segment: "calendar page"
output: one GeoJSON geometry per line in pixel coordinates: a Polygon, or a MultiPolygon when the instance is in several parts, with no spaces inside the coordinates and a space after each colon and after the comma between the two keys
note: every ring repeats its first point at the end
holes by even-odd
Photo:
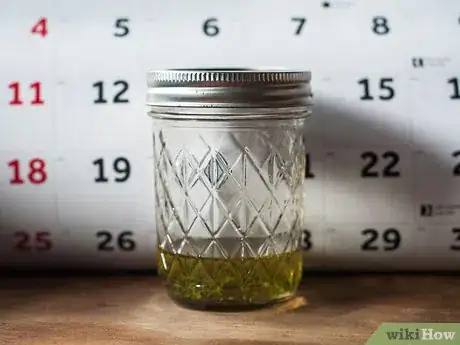
{"type": "Polygon", "coordinates": [[[315,105],[305,135],[308,150],[305,183],[305,225],[302,242],[307,269],[391,270],[433,270],[460,268],[460,6],[459,0],[354,0],[347,1],[291,0],[196,0],[100,0],[88,1],[42,0],[17,0],[0,2],[0,86],[0,264],[6,267],[109,269],[154,269],[156,252],[154,198],[152,125],[145,106],[147,72],[154,69],[200,67],[280,67],[311,70],[315,105]]]}

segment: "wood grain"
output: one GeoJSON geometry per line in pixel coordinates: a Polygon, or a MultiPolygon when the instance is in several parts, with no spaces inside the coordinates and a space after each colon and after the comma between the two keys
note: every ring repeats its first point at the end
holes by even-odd
{"type": "Polygon", "coordinates": [[[269,309],[237,313],[208,312],[187,310],[171,302],[157,276],[124,276],[84,277],[3,277],[0,289],[0,344],[11,345],[122,345],[135,344],[148,345],[165,344],[210,345],[214,344],[231,345],[251,344],[256,345],[292,344],[315,345],[350,345],[363,344],[381,322],[449,322],[460,321],[460,277],[436,275],[305,275],[299,296],[287,303],[269,309]]]}

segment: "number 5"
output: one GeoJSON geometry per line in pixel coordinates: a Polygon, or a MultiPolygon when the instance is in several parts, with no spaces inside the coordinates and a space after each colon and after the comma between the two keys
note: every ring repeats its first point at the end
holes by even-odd
{"type": "Polygon", "coordinates": [[[123,37],[129,34],[129,29],[127,25],[129,23],[129,19],[127,18],[120,18],[115,21],[115,28],[117,29],[121,29],[121,31],[120,32],[116,32],[115,31],[114,36],[119,37],[123,37]]]}
{"type": "Polygon", "coordinates": [[[36,246],[37,250],[42,251],[46,251],[51,249],[52,248],[52,244],[49,238],[50,234],[47,232],[37,232],[36,235],[36,246]]]}
{"type": "Polygon", "coordinates": [[[380,81],[380,89],[388,92],[386,96],[382,95],[381,95],[378,97],[382,100],[389,100],[393,98],[394,96],[394,90],[391,85],[392,81],[393,83],[393,78],[382,78],[380,81]]]}

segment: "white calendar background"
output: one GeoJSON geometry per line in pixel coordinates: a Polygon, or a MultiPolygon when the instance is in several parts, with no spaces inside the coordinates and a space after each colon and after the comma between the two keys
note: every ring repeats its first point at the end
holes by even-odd
{"type": "Polygon", "coordinates": [[[153,69],[197,67],[250,67],[281,66],[312,71],[315,106],[306,135],[308,146],[304,238],[305,268],[369,270],[431,270],[460,268],[460,0],[361,0],[351,1],[287,0],[180,0],[97,0],[89,1],[39,0],[0,1],[0,264],[5,267],[57,267],[99,269],[149,269],[155,266],[155,238],[151,123],[145,110],[146,72],[153,69]]]}

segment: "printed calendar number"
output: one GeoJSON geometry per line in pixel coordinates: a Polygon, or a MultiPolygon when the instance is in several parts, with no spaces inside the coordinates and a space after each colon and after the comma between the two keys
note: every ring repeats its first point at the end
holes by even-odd
{"type": "Polygon", "coordinates": [[[35,158],[28,161],[27,170],[25,177],[23,174],[21,167],[21,162],[17,159],[12,160],[7,163],[12,171],[12,177],[9,182],[13,185],[18,185],[25,184],[26,181],[32,183],[30,184],[38,185],[42,184],[46,182],[48,177],[46,169],[46,161],[40,158],[35,158]]]}
{"type": "MultiPolygon", "coordinates": [[[[12,97],[10,101],[9,100],[9,105],[16,106],[23,105],[24,102],[21,96],[21,89],[20,82],[14,81],[7,86],[12,90],[12,97]]],[[[42,97],[41,90],[41,82],[36,81],[29,84],[29,87],[32,91],[32,98],[29,104],[32,105],[42,105],[45,103],[42,97]]]]}
{"type": "Polygon", "coordinates": [[[304,25],[306,21],[306,18],[302,17],[292,17],[291,20],[292,22],[296,23],[296,27],[294,35],[300,35],[302,31],[304,25]]]}
{"type": "Polygon", "coordinates": [[[450,246],[450,249],[454,251],[460,251],[460,228],[454,228],[453,227],[452,232],[455,236],[454,241],[455,243],[450,246]]]}
{"type": "MultiPolygon", "coordinates": [[[[453,168],[453,176],[460,176],[460,162],[456,164],[455,164],[453,168]]],[[[458,158],[460,155],[460,150],[459,150],[452,152],[452,157],[454,158],[458,158]]]]}
{"type": "Polygon", "coordinates": [[[218,26],[216,25],[217,21],[217,18],[210,18],[206,20],[203,25],[203,31],[205,34],[206,35],[210,37],[213,37],[219,34],[220,30],[218,26]]]}
{"type": "Polygon", "coordinates": [[[361,231],[362,236],[365,237],[365,241],[362,243],[361,248],[364,251],[377,251],[381,250],[386,251],[393,251],[398,249],[402,241],[400,233],[397,229],[393,228],[387,229],[381,232],[375,229],[368,228],[361,231]]]}
{"type": "MultiPolygon", "coordinates": [[[[118,183],[125,182],[128,180],[131,174],[131,168],[130,163],[128,159],[124,157],[117,157],[112,163],[112,170],[118,175],[112,180],[118,183]]],[[[94,182],[99,183],[109,183],[109,178],[105,172],[105,163],[104,158],[98,158],[91,163],[97,167],[97,175],[94,179],[94,182]]]]}
{"type": "Polygon", "coordinates": [[[377,16],[372,19],[372,30],[375,34],[380,35],[385,35],[389,33],[390,31],[389,22],[387,18],[383,16],[377,16]]]}
{"type": "Polygon", "coordinates": [[[306,229],[305,228],[302,232],[302,242],[301,240],[303,250],[308,251],[312,249],[313,247],[312,236],[310,230],[306,229]]]}
{"type": "MultiPolygon", "coordinates": [[[[115,93],[112,99],[112,103],[129,103],[129,99],[125,95],[129,88],[128,82],[124,80],[117,80],[113,82],[113,86],[115,90],[115,93]]],[[[105,95],[105,90],[104,81],[97,81],[91,85],[97,90],[97,96],[95,100],[94,99],[94,104],[105,104],[109,103],[105,95]]]]}
{"type": "Polygon", "coordinates": [[[47,18],[42,17],[35,23],[31,29],[31,33],[34,34],[39,35],[43,37],[47,36],[48,32],[48,23],[47,18]]]}
{"type": "Polygon", "coordinates": [[[128,35],[130,31],[128,26],[129,20],[128,18],[117,18],[115,22],[115,29],[114,36],[117,37],[124,37],[128,35]]]}
{"type": "Polygon", "coordinates": [[[113,251],[117,250],[124,251],[134,251],[136,248],[136,244],[133,238],[134,235],[132,231],[124,231],[118,234],[114,234],[107,230],[101,230],[96,233],[96,237],[100,240],[97,247],[99,251],[113,251]]]}
{"type": "Polygon", "coordinates": [[[375,97],[383,101],[387,101],[392,100],[395,96],[395,90],[392,84],[395,81],[390,77],[380,78],[378,84],[379,94],[376,96],[373,95],[371,84],[372,83],[369,78],[363,78],[358,80],[358,84],[362,85],[362,93],[359,100],[370,101],[375,100],[375,97]]]}
{"type": "Polygon", "coordinates": [[[401,172],[397,168],[397,166],[400,161],[400,157],[398,153],[393,151],[387,151],[381,154],[380,156],[376,153],[372,151],[366,151],[361,154],[361,157],[365,163],[361,171],[361,177],[364,178],[396,178],[401,176],[401,172]],[[379,169],[378,167],[380,159],[384,161],[383,166],[379,169]]]}
{"type": "Polygon", "coordinates": [[[447,80],[448,83],[452,85],[452,92],[449,97],[453,100],[460,100],[460,88],[459,79],[456,77],[455,77],[447,80]]]}
{"type": "Polygon", "coordinates": [[[315,174],[312,172],[311,161],[310,154],[306,154],[306,160],[305,177],[307,179],[311,179],[315,178],[315,174]]]}
{"type": "Polygon", "coordinates": [[[30,251],[34,250],[41,251],[47,251],[51,250],[53,246],[53,242],[51,240],[51,234],[46,231],[42,231],[31,233],[24,231],[17,231],[13,233],[15,240],[14,248],[19,251],[30,251]]]}

